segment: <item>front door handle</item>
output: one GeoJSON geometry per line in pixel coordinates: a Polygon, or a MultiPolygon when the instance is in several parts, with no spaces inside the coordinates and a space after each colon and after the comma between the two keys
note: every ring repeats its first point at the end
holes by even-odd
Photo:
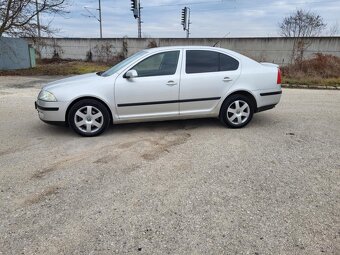
{"type": "Polygon", "coordinates": [[[167,82],[166,85],[171,86],[177,85],[177,83],[175,81],[171,80],[167,82]]]}
{"type": "Polygon", "coordinates": [[[224,77],[223,81],[225,82],[229,82],[233,80],[229,77],[224,77]]]}

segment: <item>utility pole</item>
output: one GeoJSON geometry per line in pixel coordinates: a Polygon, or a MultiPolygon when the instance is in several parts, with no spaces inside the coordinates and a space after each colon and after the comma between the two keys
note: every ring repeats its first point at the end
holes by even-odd
{"type": "Polygon", "coordinates": [[[190,17],[191,11],[189,7],[184,7],[182,10],[181,23],[183,27],[183,30],[186,31],[186,38],[189,38],[190,32],[190,26],[191,22],[190,21],[190,17]]]}
{"type": "Polygon", "coordinates": [[[139,12],[138,19],[138,38],[141,38],[142,37],[141,32],[142,34],[141,28],[142,30],[141,25],[142,22],[141,17],[141,11],[140,0],[138,0],[138,14],[139,12]]]}
{"type": "Polygon", "coordinates": [[[187,14],[188,18],[187,25],[187,33],[186,38],[189,38],[190,32],[190,26],[191,22],[190,21],[191,10],[188,6],[187,9],[187,14]]]}
{"type": "Polygon", "coordinates": [[[98,10],[99,12],[99,16],[100,30],[100,38],[102,38],[102,20],[101,5],[101,0],[99,0],[99,6],[98,10]]]}
{"type": "Polygon", "coordinates": [[[131,11],[133,11],[133,15],[136,20],[137,18],[138,32],[138,38],[141,38],[141,26],[142,22],[141,17],[141,10],[142,8],[140,4],[140,0],[131,0],[131,11]]]}
{"type": "Polygon", "coordinates": [[[38,0],[34,1],[36,2],[36,6],[37,20],[37,24],[38,36],[39,40],[41,36],[40,26],[40,22],[39,11],[38,0]]]}
{"type": "Polygon", "coordinates": [[[41,38],[41,33],[40,20],[40,16],[39,9],[38,0],[35,1],[36,5],[36,9],[37,21],[38,40],[36,42],[36,48],[38,53],[37,55],[40,60],[41,56],[40,48],[41,38]]]}
{"type": "Polygon", "coordinates": [[[103,35],[102,30],[102,13],[101,4],[101,0],[98,0],[98,8],[93,8],[86,6],[84,6],[85,10],[87,11],[89,15],[86,15],[82,14],[82,15],[87,17],[96,19],[99,23],[100,29],[100,37],[101,39],[103,35]],[[94,9],[99,12],[99,17],[97,17],[97,15],[91,12],[90,9],[94,9]]]}

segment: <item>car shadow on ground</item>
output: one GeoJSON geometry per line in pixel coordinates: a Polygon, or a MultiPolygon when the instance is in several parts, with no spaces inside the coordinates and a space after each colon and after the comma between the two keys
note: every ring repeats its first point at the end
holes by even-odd
{"type": "Polygon", "coordinates": [[[41,120],[39,124],[39,122],[36,122],[34,126],[32,126],[32,128],[35,132],[36,133],[38,131],[40,137],[43,136],[65,137],[74,137],[75,134],[71,128],[63,125],[54,125],[45,123],[41,123],[41,120]]]}
{"type": "MultiPolygon", "coordinates": [[[[165,133],[180,130],[207,129],[223,129],[227,128],[217,119],[213,118],[203,118],[201,119],[175,120],[146,122],[131,123],[112,125],[105,131],[103,135],[106,136],[121,134],[131,133],[136,132],[163,132],[165,133]]],[[[44,124],[39,123],[33,127],[35,130],[39,130],[39,134],[44,136],[69,137],[75,137],[76,135],[70,127],[63,126],[57,125],[44,124]]],[[[256,128],[266,127],[275,124],[275,120],[267,114],[264,114],[256,114],[252,120],[247,127],[258,127],[256,128]]]]}
{"type": "MultiPolygon", "coordinates": [[[[221,123],[219,119],[211,118],[202,118],[200,119],[177,120],[163,121],[147,122],[131,123],[115,125],[110,126],[106,131],[104,135],[119,134],[129,133],[134,131],[149,132],[171,132],[179,130],[207,129],[226,129],[225,125],[221,123]]],[[[259,128],[269,126],[275,123],[273,118],[266,114],[256,114],[252,120],[247,127],[257,127],[259,128]]]]}
{"type": "Polygon", "coordinates": [[[128,123],[110,126],[105,133],[108,134],[113,133],[118,134],[116,133],[121,133],[121,134],[134,131],[151,132],[170,132],[180,130],[190,130],[200,128],[223,128],[223,125],[217,119],[209,118],[207,119],[203,119],[181,120],[155,121],[148,122],[128,123]]]}
{"type": "Polygon", "coordinates": [[[275,124],[278,122],[278,118],[272,113],[274,112],[262,112],[254,115],[253,118],[247,127],[251,127],[262,128],[270,126],[275,124]]]}

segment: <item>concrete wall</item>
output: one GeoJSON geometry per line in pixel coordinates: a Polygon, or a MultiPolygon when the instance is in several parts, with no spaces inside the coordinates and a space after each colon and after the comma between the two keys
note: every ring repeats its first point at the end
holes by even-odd
{"type": "MultiPolygon", "coordinates": [[[[85,60],[89,51],[91,51],[94,60],[100,60],[107,57],[112,57],[118,55],[128,56],[142,49],[147,48],[150,44],[155,43],[159,46],[194,45],[203,45],[212,46],[217,42],[216,46],[233,50],[260,61],[272,62],[277,64],[284,65],[290,62],[293,45],[293,39],[291,38],[200,38],[181,39],[183,38],[148,38],[144,39],[128,38],[96,39],[72,38],[59,38],[55,39],[43,39],[40,48],[42,58],[51,58],[54,54],[58,54],[62,58],[78,59],[85,60]]],[[[316,38],[312,38],[312,43],[304,55],[308,58],[316,53],[330,54],[335,55],[340,57],[340,37],[320,37],[316,38]]]]}
{"type": "Polygon", "coordinates": [[[11,38],[1,37],[0,40],[0,70],[6,70],[21,69],[30,68],[31,66],[30,56],[28,43],[23,39],[17,38],[11,38]]]}

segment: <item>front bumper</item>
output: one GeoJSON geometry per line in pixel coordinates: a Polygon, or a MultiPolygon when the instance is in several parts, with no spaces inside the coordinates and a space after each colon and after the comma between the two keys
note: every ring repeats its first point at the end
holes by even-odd
{"type": "Polygon", "coordinates": [[[65,116],[67,108],[67,102],[48,102],[40,100],[35,101],[35,108],[38,112],[39,117],[42,121],[49,122],[65,122],[65,116]]]}

